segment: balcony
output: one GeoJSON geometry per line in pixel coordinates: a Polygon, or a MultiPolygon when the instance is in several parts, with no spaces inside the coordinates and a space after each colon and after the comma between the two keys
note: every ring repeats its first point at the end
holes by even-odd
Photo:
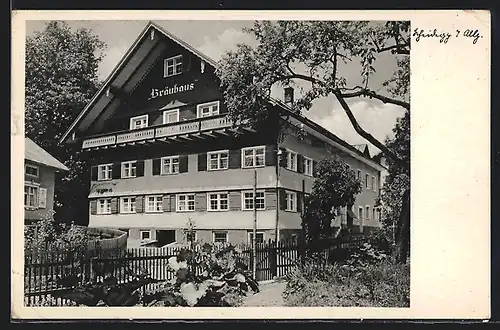
{"type": "Polygon", "coordinates": [[[82,148],[86,150],[112,147],[139,144],[147,144],[160,142],[167,143],[176,141],[195,140],[204,139],[210,137],[215,137],[243,131],[253,131],[250,127],[245,127],[233,128],[232,123],[226,115],[219,115],[206,118],[198,118],[191,120],[134,130],[129,130],[125,132],[120,132],[92,137],[83,141],[82,148]]]}

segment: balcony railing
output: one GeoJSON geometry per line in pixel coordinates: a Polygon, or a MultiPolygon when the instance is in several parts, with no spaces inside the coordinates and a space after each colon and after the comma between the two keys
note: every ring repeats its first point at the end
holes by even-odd
{"type": "Polygon", "coordinates": [[[119,133],[91,138],[83,141],[82,147],[83,149],[97,147],[108,146],[116,144],[150,140],[158,138],[162,138],[195,133],[226,128],[231,127],[232,123],[227,116],[223,115],[214,117],[204,118],[183,122],[171,123],[153,129],[152,127],[119,133]]]}

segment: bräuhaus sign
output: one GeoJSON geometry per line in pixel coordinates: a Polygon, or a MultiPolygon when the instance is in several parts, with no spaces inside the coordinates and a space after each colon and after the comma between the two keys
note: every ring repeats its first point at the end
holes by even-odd
{"type": "Polygon", "coordinates": [[[166,86],[166,87],[162,89],[152,88],[148,100],[155,99],[155,98],[165,96],[172,95],[183,92],[194,90],[194,82],[182,85],[180,85],[166,86]]]}

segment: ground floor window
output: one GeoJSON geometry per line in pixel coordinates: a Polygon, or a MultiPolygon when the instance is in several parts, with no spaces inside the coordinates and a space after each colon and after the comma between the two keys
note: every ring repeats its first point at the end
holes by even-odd
{"type": "Polygon", "coordinates": [[[34,208],[38,206],[38,187],[26,185],[24,187],[24,206],[34,208]]]}
{"type": "Polygon", "coordinates": [[[140,232],[140,236],[141,240],[148,240],[152,238],[152,235],[150,230],[141,230],[140,232]]]}
{"type": "Polygon", "coordinates": [[[213,232],[213,242],[216,243],[227,243],[228,239],[228,235],[227,232],[219,231],[215,231],[217,232],[213,232]]]}
{"type": "MultiPolygon", "coordinates": [[[[257,232],[256,235],[256,244],[263,244],[265,241],[264,232],[257,232]]],[[[253,232],[249,232],[248,235],[248,242],[249,244],[253,244],[253,232]]]]}

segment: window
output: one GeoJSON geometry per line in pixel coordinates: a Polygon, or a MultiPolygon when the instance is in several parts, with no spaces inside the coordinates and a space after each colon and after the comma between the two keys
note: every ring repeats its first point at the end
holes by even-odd
{"type": "Polygon", "coordinates": [[[34,165],[26,164],[25,167],[25,174],[29,176],[38,177],[39,175],[39,167],[34,165]]]}
{"type": "Polygon", "coordinates": [[[363,209],[364,208],[360,207],[358,209],[358,219],[360,222],[364,219],[363,216],[363,209]]]}
{"type": "Polygon", "coordinates": [[[146,212],[162,212],[162,208],[163,198],[162,196],[146,196],[146,212]]]}
{"type": "Polygon", "coordinates": [[[304,163],[303,166],[304,170],[304,174],[311,176],[313,176],[313,160],[309,158],[305,157],[303,159],[304,163]]]}
{"type": "Polygon", "coordinates": [[[287,164],[286,168],[295,171],[297,171],[297,155],[296,153],[289,150],[287,152],[287,164]]]}
{"type": "Polygon", "coordinates": [[[143,128],[148,126],[148,115],[140,115],[142,116],[132,117],[130,120],[130,129],[138,129],[143,128]]]}
{"type": "Polygon", "coordinates": [[[242,149],[242,167],[245,168],[256,167],[265,165],[265,147],[263,146],[258,146],[260,147],[256,147],[246,148],[242,149]]]}
{"type": "Polygon", "coordinates": [[[298,242],[298,235],[294,233],[290,235],[290,239],[293,243],[297,244],[298,242]]]}
{"type": "Polygon", "coordinates": [[[141,230],[140,233],[141,240],[150,240],[152,238],[151,231],[149,230],[141,230]]]}
{"type": "Polygon", "coordinates": [[[163,112],[163,124],[165,124],[174,123],[179,121],[179,109],[175,109],[171,110],[167,110],[163,112]]]}
{"type": "Polygon", "coordinates": [[[219,101],[216,101],[207,103],[197,105],[197,114],[198,118],[208,117],[216,115],[220,114],[219,113],[219,101]]]}
{"type": "Polygon", "coordinates": [[[370,206],[366,206],[366,211],[365,216],[368,221],[370,218],[370,206]]]}
{"type": "Polygon", "coordinates": [[[367,174],[365,174],[365,186],[368,190],[369,188],[369,175],[367,174]]]}
{"type": "Polygon", "coordinates": [[[228,239],[228,237],[227,232],[213,232],[213,242],[216,243],[227,243],[228,239]]]}
{"type": "Polygon", "coordinates": [[[208,153],[207,162],[208,162],[207,167],[210,170],[219,170],[228,169],[228,164],[229,152],[230,151],[226,150],[225,151],[221,151],[211,152],[208,153]]]}
{"type": "Polygon", "coordinates": [[[177,56],[165,59],[164,62],[164,77],[167,77],[177,75],[181,73],[182,73],[182,55],[177,55],[177,56]]]}
{"type": "Polygon", "coordinates": [[[287,191],[285,196],[286,200],[286,211],[291,211],[296,212],[297,210],[297,194],[294,192],[289,192],[287,191]]]}
{"type": "Polygon", "coordinates": [[[373,191],[377,191],[378,188],[377,183],[377,179],[374,175],[372,178],[372,187],[373,191]]]}
{"type": "MultiPolygon", "coordinates": [[[[264,233],[262,232],[256,232],[256,244],[263,244],[265,241],[264,237],[264,233]]],[[[248,243],[251,244],[253,243],[253,232],[249,232],[248,235],[248,243]]]]}
{"type": "Polygon", "coordinates": [[[38,191],[38,187],[29,185],[25,185],[24,188],[24,206],[32,208],[36,208],[38,205],[38,196],[39,192],[38,191]]]}
{"type": "Polygon", "coordinates": [[[195,209],[195,196],[194,194],[190,194],[188,195],[177,195],[177,210],[178,212],[189,211],[194,211],[195,209]]]}
{"type": "Polygon", "coordinates": [[[185,230],[184,232],[186,240],[186,241],[190,242],[193,241],[193,242],[197,241],[197,238],[196,231],[192,230],[191,231],[185,230]]]}
{"type": "Polygon", "coordinates": [[[120,212],[123,213],[135,213],[136,211],[136,201],[135,197],[122,197],[121,200],[121,205],[120,212]]]}
{"type": "MultiPolygon", "coordinates": [[[[253,210],[254,208],[254,196],[253,191],[249,191],[251,192],[243,192],[243,210],[253,210]]],[[[262,191],[257,191],[256,196],[256,208],[257,210],[261,210],[265,209],[265,193],[262,191]]]]}
{"type": "Polygon", "coordinates": [[[100,199],[97,201],[98,205],[97,210],[97,214],[111,214],[111,199],[100,199]]]}
{"type": "Polygon", "coordinates": [[[101,164],[103,165],[98,165],[98,179],[99,181],[104,180],[108,180],[112,179],[112,164],[101,164]]]}
{"type": "Polygon", "coordinates": [[[209,193],[208,196],[208,210],[211,211],[226,211],[229,209],[228,206],[229,202],[228,193],[209,193]]]}
{"type": "Polygon", "coordinates": [[[378,209],[374,208],[372,210],[372,218],[373,220],[377,220],[377,210],[378,209]]]}
{"type": "Polygon", "coordinates": [[[361,170],[358,169],[357,172],[357,179],[361,181],[361,170]]]}
{"type": "Polygon", "coordinates": [[[171,174],[175,174],[179,173],[179,156],[172,156],[168,157],[163,157],[161,160],[161,165],[162,163],[161,169],[161,173],[162,175],[171,174]]]}
{"type": "Polygon", "coordinates": [[[136,161],[130,161],[126,162],[122,162],[121,169],[121,177],[124,178],[129,178],[136,177],[136,161]]]}

